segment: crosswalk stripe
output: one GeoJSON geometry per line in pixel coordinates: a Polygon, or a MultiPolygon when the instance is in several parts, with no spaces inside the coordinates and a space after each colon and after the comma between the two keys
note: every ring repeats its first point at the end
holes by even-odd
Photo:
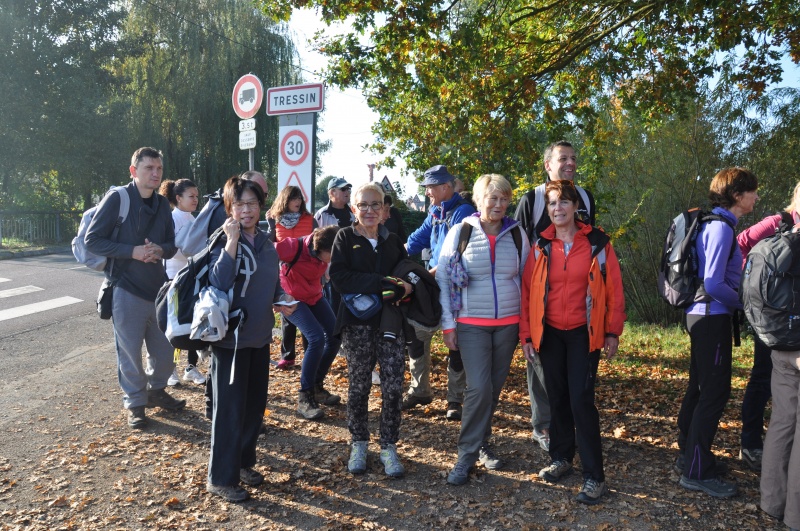
{"type": "Polygon", "coordinates": [[[36,313],[81,302],[83,300],[72,297],[66,296],[37,303],[20,306],[0,311],[0,321],[3,321],[36,313]]]}
{"type": "Polygon", "coordinates": [[[0,290],[0,298],[5,298],[20,295],[31,293],[39,291],[43,291],[43,288],[31,285],[27,285],[29,286],[25,286],[6,290],[0,290]]]}

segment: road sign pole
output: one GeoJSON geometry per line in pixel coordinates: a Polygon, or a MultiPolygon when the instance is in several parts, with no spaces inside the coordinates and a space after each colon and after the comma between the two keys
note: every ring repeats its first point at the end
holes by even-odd
{"type": "Polygon", "coordinates": [[[312,212],[316,212],[317,208],[316,203],[316,170],[317,148],[317,117],[318,113],[313,113],[312,136],[311,142],[312,152],[311,154],[312,158],[311,165],[312,163],[311,176],[311,190],[312,198],[311,202],[312,206],[312,212]]]}
{"type": "Polygon", "coordinates": [[[249,151],[249,169],[250,171],[254,171],[254,164],[255,160],[254,153],[254,149],[250,148],[252,149],[247,150],[249,151]]]}

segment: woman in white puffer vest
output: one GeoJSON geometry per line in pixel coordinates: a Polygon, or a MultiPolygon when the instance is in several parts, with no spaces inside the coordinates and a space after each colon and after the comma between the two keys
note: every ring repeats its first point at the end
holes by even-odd
{"type": "Polygon", "coordinates": [[[502,460],[496,457],[490,445],[491,421],[517,345],[521,295],[521,275],[531,246],[517,222],[505,215],[513,192],[510,184],[501,174],[482,175],[474,185],[473,196],[478,211],[450,230],[443,244],[435,279],[440,285],[443,311],[442,324],[445,344],[452,350],[461,350],[467,384],[465,393],[461,428],[458,443],[458,461],[446,479],[450,484],[461,485],[467,482],[470,470],[478,461],[488,469],[496,470],[503,466],[502,460]]]}

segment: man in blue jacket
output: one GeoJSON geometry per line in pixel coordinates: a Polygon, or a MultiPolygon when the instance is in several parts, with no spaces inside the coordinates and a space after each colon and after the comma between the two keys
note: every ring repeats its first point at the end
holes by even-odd
{"type": "MultiPolygon", "coordinates": [[[[435,274],[443,242],[449,229],[476,211],[475,207],[454,191],[454,176],[450,174],[445,165],[437,165],[426,170],[422,184],[425,188],[425,195],[429,197],[432,205],[428,215],[421,226],[408,237],[406,248],[410,256],[419,254],[425,249],[431,248],[431,258],[429,264],[431,274],[435,274]]],[[[409,345],[409,368],[411,375],[411,383],[407,394],[402,403],[402,408],[406,410],[421,405],[426,405],[432,403],[432,391],[430,387],[430,342],[435,330],[426,330],[416,328],[417,337],[412,339],[409,345]]],[[[446,418],[450,420],[460,420],[461,416],[464,390],[466,383],[460,351],[450,351],[448,370],[448,385],[446,418]]]]}

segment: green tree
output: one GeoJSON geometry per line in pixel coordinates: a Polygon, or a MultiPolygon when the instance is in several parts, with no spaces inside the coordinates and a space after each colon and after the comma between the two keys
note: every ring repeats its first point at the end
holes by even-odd
{"type": "Polygon", "coordinates": [[[374,147],[404,158],[409,167],[423,167],[433,159],[468,177],[495,171],[514,177],[528,175],[539,159],[541,146],[577,127],[591,134],[597,115],[594,103],[597,96],[613,94],[626,109],[635,109],[644,120],[654,123],[681,109],[689,109],[704,80],[720,72],[722,82],[743,85],[758,94],[781,75],[780,56],[787,51],[796,62],[800,60],[800,3],[793,1],[754,0],[744,9],[741,2],[689,0],[685,2],[594,0],[587,3],[567,0],[490,2],[466,0],[443,3],[427,0],[357,2],[353,0],[258,0],[267,13],[286,20],[294,7],[316,8],[325,22],[347,21],[349,32],[317,38],[319,50],[330,58],[326,78],[332,85],[361,88],[381,118],[374,128],[379,140],[374,147]],[[738,61],[731,54],[739,48],[745,51],[738,61]]]}
{"type": "MultiPolygon", "coordinates": [[[[247,3],[234,0],[179,0],[169,3],[134,0],[124,27],[125,35],[137,45],[137,54],[120,63],[118,74],[129,80],[121,97],[133,101],[127,118],[134,144],[151,144],[164,151],[166,178],[192,178],[204,192],[216,189],[228,178],[247,169],[247,152],[238,149],[238,118],[231,107],[231,95],[236,79],[249,72],[256,74],[266,87],[294,84],[300,81],[296,52],[284,26],[272,23],[247,3]]],[[[277,176],[277,119],[266,117],[262,110],[256,117],[257,144],[255,154],[262,167],[255,168],[271,177],[277,176]]]]}
{"type": "Polygon", "coordinates": [[[327,186],[330,180],[336,178],[335,176],[329,175],[318,181],[315,187],[314,194],[315,209],[320,208],[326,204],[329,200],[327,190],[327,186]]]}
{"type": "Polygon", "coordinates": [[[125,15],[118,2],[111,0],[64,0],[45,2],[6,0],[0,6],[0,78],[0,158],[0,208],[68,209],[91,202],[93,194],[119,180],[113,178],[128,171],[118,163],[121,157],[125,161],[128,140],[123,123],[124,105],[108,103],[119,81],[110,72],[111,61],[125,53],[124,44],[118,37],[121,22],[125,15]]]}

